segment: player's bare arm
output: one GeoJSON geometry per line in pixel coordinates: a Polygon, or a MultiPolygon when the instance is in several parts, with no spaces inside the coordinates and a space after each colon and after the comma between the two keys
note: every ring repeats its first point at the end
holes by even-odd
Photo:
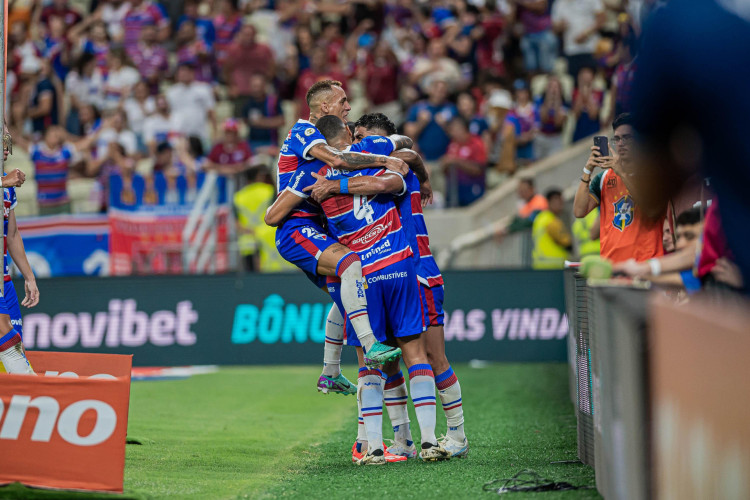
{"type": "Polygon", "coordinates": [[[2,188],[11,187],[20,187],[25,181],[25,175],[22,171],[18,169],[14,169],[5,176],[2,177],[2,188]]]}
{"type": "Polygon", "coordinates": [[[403,175],[408,174],[408,167],[403,161],[397,158],[366,153],[350,152],[344,152],[336,149],[326,144],[320,143],[311,148],[309,154],[315,158],[324,162],[333,168],[340,169],[357,170],[374,167],[383,167],[403,175]]]}
{"type": "Polygon", "coordinates": [[[428,172],[421,157],[417,152],[410,149],[401,149],[392,153],[392,156],[397,157],[405,161],[407,164],[415,174],[420,182],[420,188],[422,204],[423,207],[433,202],[433,194],[428,172]]]}
{"type": "Polygon", "coordinates": [[[414,144],[413,141],[410,137],[403,135],[393,134],[388,137],[393,141],[395,150],[408,149],[412,149],[414,144]]]}
{"type": "MultiPolygon", "coordinates": [[[[395,174],[386,174],[378,177],[372,176],[359,176],[348,179],[348,184],[347,193],[354,195],[373,195],[390,193],[395,194],[403,191],[403,179],[399,176],[395,174]]],[[[303,191],[309,192],[314,201],[319,203],[332,196],[340,193],[341,184],[340,180],[330,180],[319,174],[311,173],[317,180],[315,184],[304,188],[303,191]]]]}
{"type": "Polygon", "coordinates": [[[429,175],[421,157],[417,152],[408,148],[395,150],[391,155],[404,161],[415,174],[421,183],[428,182],[429,180],[429,175]]]}
{"type": "Polygon", "coordinates": [[[273,227],[277,227],[292,211],[296,207],[303,201],[303,199],[290,191],[283,190],[272,205],[268,208],[263,221],[269,226],[273,227]]]}
{"type": "Polygon", "coordinates": [[[8,221],[8,234],[7,239],[8,251],[13,261],[17,265],[25,280],[25,296],[20,305],[30,308],[37,305],[40,297],[33,271],[28,261],[23,242],[17,226],[14,210],[10,210],[8,221]]]}

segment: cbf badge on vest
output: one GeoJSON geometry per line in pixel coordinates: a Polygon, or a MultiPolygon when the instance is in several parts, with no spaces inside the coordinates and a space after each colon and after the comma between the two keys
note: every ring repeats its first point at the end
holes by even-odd
{"type": "Polygon", "coordinates": [[[624,229],[632,223],[634,214],[634,204],[630,195],[625,195],[614,203],[614,209],[613,226],[622,232],[624,229]]]}

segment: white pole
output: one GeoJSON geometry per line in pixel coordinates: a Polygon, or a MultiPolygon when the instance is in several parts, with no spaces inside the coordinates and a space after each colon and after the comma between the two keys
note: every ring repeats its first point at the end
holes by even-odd
{"type": "MultiPolygon", "coordinates": [[[[0,116],[2,119],[2,132],[0,134],[3,138],[3,148],[5,147],[4,138],[6,132],[5,127],[6,81],[6,59],[5,55],[6,47],[6,37],[5,26],[8,0],[3,0],[3,6],[2,11],[0,11],[0,32],[0,116]]],[[[0,175],[4,175],[4,154],[0,156],[0,175]]]]}

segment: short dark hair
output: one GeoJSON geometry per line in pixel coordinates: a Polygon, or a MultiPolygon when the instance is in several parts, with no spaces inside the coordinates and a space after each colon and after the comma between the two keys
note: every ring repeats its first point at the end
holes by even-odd
{"type": "Polygon", "coordinates": [[[680,213],[676,220],[677,226],[684,225],[693,225],[698,223],[701,221],[701,217],[700,208],[694,207],[680,213]]]}
{"type": "Polygon", "coordinates": [[[547,191],[545,195],[545,196],[548,201],[548,202],[552,200],[552,198],[557,197],[562,197],[562,191],[558,188],[552,188],[548,190],[547,191]]]}
{"type": "Polygon", "coordinates": [[[310,87],[306,94],[306,101],[309,107],[314,97],[323,92],[327,92],[331,91],[334,86],[342,87],[342,83],[340,81],[332,80],[324,80],[317,82],[310,87]]]}
{"type": "Polygon", "coordinates": [[[83,72],[86,65],[90,63],[96,59],[95,55],[90,52],[83,52],[76,62],[75,67],[79,74],[82,75],[83,72]]]}
{"type": "Polygon", "coordinates": [[[519,183],[525,183],[529,185],[532,189],[535,187],[535,183],[533,178],[529,177],[522,177],[519,181],[519,183]]]}
{"type": "Polygon", "coordinates": [[[466,95],[468,97],[476,104],[477,100],[475,96],[469,91],[465,90],[460,92],[456,95],[456,99],[460,98],[462,95],[466,95]]]}
{"type": "Polygon", "coordinates": [[[262,164],[258,164],[253,166],[244,172],[243,176],[246,184],[257,182],[266,182],[270,177],[270,173],[269,169],[266,165],[262,164]]]}
{"type": "Polygon", "coordinates": [[[628,125],[632,127],[634,124],[633,114],[625,112],[627,113],[622,113],[615,118],[612,125],[613,131],[619,127],[624,125],[628,125]]]}
{"type": "Polygon", "coordinates": [[[459,123],[464,129],[468,130],[470,129],[470,125],[468,121],[464,117],[459,115],[456,115],[450,119],[449,124],[453,124],[455,122],[459,123]]]}
{"type": "Polygon", "coordinates": [[[205,155],[204,148],[202,141],[199,137],[195,136],[190,136],[188,139],[189,153],[195,158],[201,158],[205,155]]]}
{"type": "Polygon", "coordinates": [[[378,129],[384,131],[384,135],[392,135],[396,133],[397,129],[394,123],[383,113],[369,113],[360,117],[354,124],[355,129],[358,127],[363,127],[371,131],[378,129]]]}
{"type": "Polygon", "coordinates": [[[317,128],[325,138],[328,141],[335,139],[348,128],[346,124],[340,117],[334,115],[326,115],[319,119],[316,124],[317,128]]]}

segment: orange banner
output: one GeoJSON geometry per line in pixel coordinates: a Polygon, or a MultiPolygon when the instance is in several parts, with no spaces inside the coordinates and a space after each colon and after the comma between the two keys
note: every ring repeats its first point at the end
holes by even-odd
{"type": "Polygon", "coordinates": [[[122,492],[125,460],[125,447],[129,402],[131,356],[43,352],[29,352],[29,356],[39,376],[11,375],[0,375],[0,484],[19,482],[28,486],[61,489],[122,492]]]}
{"type": "Polygon", "coordinates": [[[30,363],[37,374],[47,376],[72,376],[73,373],[79,377],[87,377],[105,375],[113,377],[125,377],[130,380],[132,361],[132,355],[120,355],[39,351],[38,351],[26,351],[30,363]]]}

